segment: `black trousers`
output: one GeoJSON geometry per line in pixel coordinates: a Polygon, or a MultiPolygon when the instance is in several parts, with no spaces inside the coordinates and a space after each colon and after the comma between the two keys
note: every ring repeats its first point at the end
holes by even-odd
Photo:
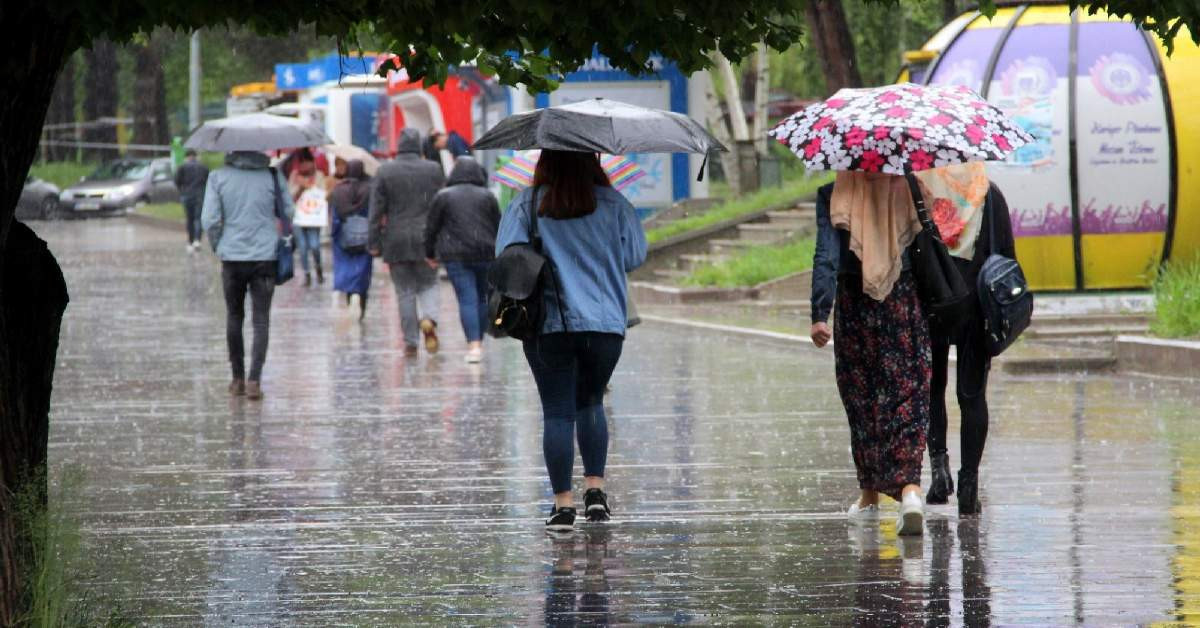
{"type": "Polygon", "coordinates": [[[202,199],[187,197],[183,197],[182,201],[185,211],[185,216],[187,228],[188,243],[199,242],[201,239],[201,221],[202,199]]]}
{"type": "Polygon", "coordinates": [[[234,379],[245,379],[243,328],[245,313],[245,299],[248,291],[251,296],[253,337],[249,380],[260,381],[268,345],[270,308],[275,286],[275,260],[267,261],[226,261],[222,263],[222,280],[227,309],[227,345],[234,379]]]}
{"type": "Polygon", "coordinates": [[[961,416],[960,436],[961,468],[970,471],[978,470],[987,437],[989,418],[986,391],[991,359],[985,348],[981,317],[976,317],[964,326],[964,331],[956,338],[932,337],[933,365],[928,445],[931,456],[947,450],[946,439],[947,426],[946,391],[948,379],[948,352],[951,343],[957,347],[956,394],[961,416]]]}

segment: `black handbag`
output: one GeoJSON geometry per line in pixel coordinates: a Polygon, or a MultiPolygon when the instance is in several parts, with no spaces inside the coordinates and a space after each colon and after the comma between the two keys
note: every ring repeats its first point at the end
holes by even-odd
{"type": "Polygon", "coordinates": [[[993,214],[989,221],[989,255],[983,263],[977,279],[977,288],[982,316],[986,348],[990,356],[997,356],[1013,343],[1028,326],[1032,318],[1034,299],[1018,261],[996,254],[994,228],[995,218],[993,214]]]}
{"type": "MultiPolygon", "coordinates": [[[[488,333],[496,338],[509,337],[524,341],[531,341],[541,333],[546,313],[544,293],[547,284],[553,282],[556,294],[561,295],[554,273],[551,260],[545,255],[538,227],[536,195],[530,206],[530,221],[529,242],[511,244],[503,250],[489,268],[488,277],[490,288],[488,302],[490,324],[488,333]]],[[[567,330],[563,299],[558,298],[558,307],[564,331],[567,330]]]]}
{"type": "Polygon", "coordinates": [[[930,216],[916,177],[910,173],[905,175],[922,228],[915,238],[911,250],[911,270],[931,333],[939,336],[953,338],[969,318],[973,304],[971,292],[955,262],[941,238],[940,233],[930,216]]]}

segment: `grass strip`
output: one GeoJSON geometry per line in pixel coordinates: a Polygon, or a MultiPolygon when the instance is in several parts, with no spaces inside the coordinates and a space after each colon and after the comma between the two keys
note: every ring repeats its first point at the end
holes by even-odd
{"type": "Polygon", "coordinates": [[[784,244],[754,246],[724,261],[699,267],[683,279],[683,284],[690,286],[731,288],[752,286],[795,273],[811,269],[816,239],[812,236],[784,244]]]}
{"type": "Polygon", "coordinates": [[[154,203],[145,205],[135,210],[141,214],[169,220],[176,220],[182,222],[185,220],[185,213],[182,204],[175,202],[169,202],[165,203],[154,203]]]}
{"type": "Polygon", "coordinates": [[[727,201],[704,213],[676,220],[647,232],[647,239],[651,244],[683,233],[697,230],[715,224],[764,209],[771,206],[812,196],[818,188],[831,180],[830,175],[803,177],[785,182],[783,186],[766,188],[745,196],[727,201]]]}
{"type": "Polygon", "coordinates": [[[1155,299],[1155,317],[1151,325],[1151,332],[1158,336],[1169,338],[1186,338],[1200,336],[1200,255],[1188,261],[1175,261],[1165,264],[1158,273],[1153,284],[1155,299]]]}

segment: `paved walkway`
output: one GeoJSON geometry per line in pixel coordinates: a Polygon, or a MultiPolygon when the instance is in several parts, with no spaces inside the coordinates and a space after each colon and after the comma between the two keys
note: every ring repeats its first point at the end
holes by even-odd
{"type": "Polygon", "coordinates": [[[466,366],[452,299],[445,290],[444,354],[405,360],[391,290],[378,272],[366,325],[339,320],[327,292],[291,284],[277,290],[263,403],[229,400],[217,262],[209,254],[187,255],[180,235],[115,219],[35,225],[64,265],[72,300],[63,329],[52,416],[51,453],[54,473],[81,466],[86,485],[70,504],[83,514],[88,555],[100,565],[89,586],[150,624],[287,625],[695,623],[722,624],[1094,624],[1200,621],[1200,384],[1123,377],[995,377],[992,432],[983,470],[985,515],[959,522],[952,507],[933,507],[925,537],[901,542],[887,519],[879,527],[851,528],[841,514],[855,490],[845,422],[833,382],[830,353],[653,323],[634,329],[613,383],[610,488],[616,512],[613,524],[551,539],[540,527],[550,492],[541,461],[539,405],[518,345],[492,342],[483,365],[466,366]]]}

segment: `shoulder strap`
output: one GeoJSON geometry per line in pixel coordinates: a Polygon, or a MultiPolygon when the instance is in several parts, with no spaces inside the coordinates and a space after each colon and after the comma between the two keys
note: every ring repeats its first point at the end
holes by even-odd
{"type": "Polygon", "coordinates": [[[929,215],[925,200],[917,179],[913,173],[906,173],[905,176],[919,221],[924,229],[928,230],[941,241],[941,237],[938,228],[929,215]]]}
{"type": "Polygon", "coordinates": [[[268,167],[274,190],[273,203],[274,215],[281,221],[281,230],[284,235],[290,234],[292,230],[291,221],[287,218],[282,209],[282,196],[281,189],[279,185],[277,171],[275,167],[268,167]]]}
{"type": "Polygon", "coordinates": [[[995,216],[994,197],[991,184],[989,184],[989,189],[985,198],[984,209],[985,211],[983,219],[988,221],[989,241],[989,246],[988,255],[996,254],[995,233],[995,216]]]}

